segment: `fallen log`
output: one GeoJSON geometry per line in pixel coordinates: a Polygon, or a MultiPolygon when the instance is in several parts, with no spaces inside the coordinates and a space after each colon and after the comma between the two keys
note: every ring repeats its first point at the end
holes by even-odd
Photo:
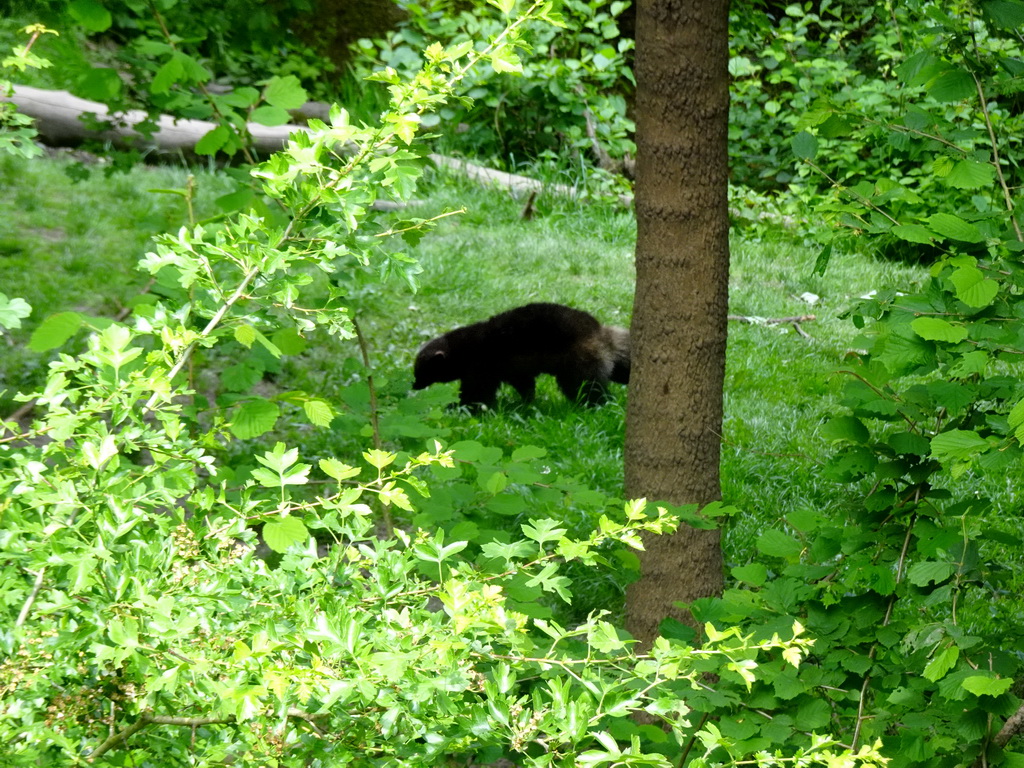
{"type": "Polygon", "coordinates": [[[737,315],[727,315],[728,321],[762,325],[791,324],[796,332],[805,339],[811,339],[810,335],[803,330],[801,323],[815,321],[817,315],[805,315],[774,318],[767,318],[737,315]]]}
{"type": "MultiPolygon", "coordinates": [[[[157,129],[150,137],[141,133],[135,128],[149,117],[143,110],[134,110],[112,115],[106,104],[79,98],[66,91],[54,91],[25,86],[15,85],[12,96],[0,98],[15,104],[20,112],[34,118],[37,130],[45,143],[59,146],[76,145],[87,140],[109,141],[116,146],[124,148],[148,148],[168,152],[191,152],[198,141],[211,130],[216,127],[215,123],[191,119],[178,119],[168,115],[160,115],[157,120],[157,129]],[[81,117],[90,114],[110,127],[100,131],[91,130],[81,117]]],[[[253,138],[253,145],[259,152],[270,153],[281,149],[292,132],[309,129],[300,125],[266,126],[250,122],[247,127],[253,138]]]]}
{"type": "MultiPolygon", "coordinates": [[[[80,98],[66,91],[58,91],[15,85],[12,96],[0,98],[13,102],[22,113],[35,119],[37,130],[44,143],[55,146],[73,146],[88,140],[108,141],[121,148],[147,149],[170,153],[192,153],[197,142],[218,125],[213,122],[162,115],[157,118],[157,130],[151,135],[142,134],[135,127],[149,117],[142,109],[113,114],[105,104],[80,98]],[[109,126],[101,131],[92,130],[81,118],[85,115],[93,115],[95,119],[109,126]]],[[[572,198],[577,197],[578,191],[569,185],[549,184],[527,177],[485,167],[465,160],[432,153],[428,157],[436,166],[451,169],[476,181],[505,189],[520,195],[546,191],[572,198]]],[[[277,126],[266,126],[251,122],[246,124],[255,149],[264,155],[283,149],[291,133],[310,130],[307,126],[294,123],[277,126]]],[[[320,102],[311,102],[293,112],[297,115],[324,117],[325,105],[320,102]]],[[[619,200],[622,205],[630,205],[633,197],[621,194],[619,200]]]]}
{"type": "Polygon", "coordinates": [[[727,320],[731,321],[755,324],[763,324],[767,325],[776,324],[800,323],[817,320],[816,315],[805,315],[775,318],[766,318],[753,316],[729,315],[727,320]]]}

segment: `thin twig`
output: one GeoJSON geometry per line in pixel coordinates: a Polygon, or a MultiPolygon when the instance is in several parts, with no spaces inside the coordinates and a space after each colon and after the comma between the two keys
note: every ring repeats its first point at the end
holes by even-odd
{"type": "Polygon", "coordinates": [[[378,407],[376,392],[368,351],[368,347],[365,336],[362,332],[358,323],[354,317],[350,320],[355,331],[363,363],[366,370],[366,379],[368,384],[370,405],[370,418],[373,435],[374,447],[379,451],[382,447],[382,441],[379,428],[378,407]]]}
{"type": "Polygon", "coordinates": [[[33,398],[25,403],[9,415],[2,421],[18,422],[32,411],[37,403],[37,399],[33,398]]]}
{"type": "MultiPolygon", "coordinates": [[[[236,723],[237,719],[233,716],[225,717],[190,717],[144,714],[138,720],[121,731],[113,734],[108,738],[93,752],[88,757],[89,762],[94,762],[101,756],[150,724],[186,727],[194,729],[204,725],[228,725],[236,723]]],[[[295,708],[288,708],[286,714],[288,718],[300,719],[308,723],[319,735],[323,735],[323,731],[315,724],[315,720],[327,717],[330,713],[311,713],[295,708]]]]}
{"type": "Polygon", "coordinates": [[[1014,205],[1011,193],[1001,167],[1001,160],[995,130],[987,106],[986,96],[981,81],[972,69],[971,75],[975,83],[979,99],[979,103],[986,127],[988,131],[992,149],[993,164],[1003,193],[1005,203],[1018,240],[1024,242],[1024,235],[1014,213],[1014,205]]]}
{"type": "Polygon", "coordinates": [[[33,587],[21,610],[15,623],[15,627],[21,627],[26,621],[31,610],[31,608],[41,589],[47,568],[42,567],[37,575],[33,587]]]}
{"type": "MultiPolygon", "coordinates": [[[[244,295],[249,285],[260,272],[260,267],[254,267],[244,276],[242,281],[230,298],[222,305],[200,334],[200,338],[206,338],[217,326],[234,304],[238,302],[244,295]]],[[[189,344],[183,351],[166,377],[167,381],[172,381],[185,365],[191,357],[192,353],[198,344],[198,340],[189,344]]],[[[159,395],[155,391],[144,407],[144,411],[151,411],[155,405],[159,395]]]]}
{"type": "MultiPolygon", "coordinates": [[[[850,747],[851,751],[856,751],[862,724],[867,718],[864,714],[865,701],[867,697],[868,689],[872,677],[869,669],[865,676],[859,697],[857,717],[853,736],[850,747]]],[[[897,584],[902,581],[903,573],[910,542],[913,532],[916,515],[912,515],[908,522],[906,535],[897,565],[895,580],[897,584]]],[[[895,593],[890,599],[882,624],[885,628],[890,622],[896,599],[895,593]]],[[[869,661],[873,662],[877,653],[878,645],[877,643],[872,646],[868,655],[869,661]]]]}
{"type": "Polygon", "coordinates": [[[763,318],[752,316],[728,315],[727,319],[730,321],[754,324],[793,324],[814,321],[817,319],[815,315],[806,315],[775,318],[763,318]]]}
{"type": "MultiPolygon", "coordinates": [[[[376,389],[369,357],[368,346],[365,336],[362,332],[358,323],[353,316],[352,321],[365,369],[369,393],[370,418],[374,447],[378,450],[382,450],[382,440],[379,425],[378,403],[376,389]]],[[[383,504],[382,509],[383,521],[387,537],[391,537],[393,533],[393,523],[388,504],[383,504]]]]}

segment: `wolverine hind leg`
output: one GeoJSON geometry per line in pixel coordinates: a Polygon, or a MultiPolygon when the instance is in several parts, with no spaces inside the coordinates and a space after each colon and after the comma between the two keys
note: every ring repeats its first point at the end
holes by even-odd
{"type": "Polygon", "coordinates": [[[606,382],[598,379],[590,378],[585,378],[577,374],[573,375],[563,375],[556,376],[556,380],[562,392],[570,401],[582,403],[588,405],[598,405],[606,400],[608,392],[606,382]]]}

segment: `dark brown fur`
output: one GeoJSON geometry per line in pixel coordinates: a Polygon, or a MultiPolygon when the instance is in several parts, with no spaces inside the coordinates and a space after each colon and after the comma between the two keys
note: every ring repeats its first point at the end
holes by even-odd
{"type": "Polygon", "coordinates": [[[602,325],[588,313],[554,303],[534,303],[506,311],[481,322],[455,329],[428,342],[418,353],[414,368],[414,389],[421,389],[434,383],[460,381],[460,402],[467,405],[492,404],[502,382],[511,384],[526,401],[534,397],[536,377],[543,373],[553,375],[566,398],[592,403],[599,402],[605,395],[608,382],[628,383],[630,369],[629,332],[625,329],[602,325]]]}

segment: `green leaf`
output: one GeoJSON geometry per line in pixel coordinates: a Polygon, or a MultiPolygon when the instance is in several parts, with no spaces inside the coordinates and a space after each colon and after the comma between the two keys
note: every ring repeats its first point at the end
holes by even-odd
{"type": "Polygon", "coordinates": [[[961,460],[973,458],[976,454],[988,448],[988,442],[975,432],[955,429],[934,436],[931,441],[931,456],[941,462],[947,462],[953,460],[961,460]]]}
{"type": "Polygon", "coordinates": [[[108,434],[98,444],[93,441],[85,441],[82,445],[82,453],[88,463],[93,469],[98,470],[109,460],[118,454],[114,436],[108,434]]]}
{"type": "Polygon", "coordinates": [[[527,537],[543,545],[546,541],[556,541],[565,535],[567,529],[560,527],[560,523],[548,518],[531,520],[529,524],[524,524],[520,527],[527,537]]]}
{"type": "Polygon", "coordinates": [[[998,678],[981,675],[974,675],[964,679],[961,684],[964,689],[976,695],[999,696],[1006,692],[1010,689],[1014,682],[1012,678],[998,678]]]}
{"type": "Polygon", "coordinates": [[[231,107],[242,109],[247,109],[255,104],[259,100],[260,92],[254,88],[250,87],[241,87],[219,96],[219,100],[231,107]]]}
{"type": "Polygon", "coordinates": [[[263,97],[268,104],[283,110],[296,109],[302,106],[308,99],[307,93],[296,76],[292,75],[273,77],[264,88],[263,97]]]}
{"type": "Polygon", "coordinates": [[[990,361],[988,353],[982,350],[975,350],[962,355],[958,361],[949,369],[949,376],[953,378],[967,379],[979,374],[983,374],[988,366],[990,361]]]}
{"type": "Polygon", "coordinates": [[[973,78],[969,72],[961,69],[947,71],[936,79],[927,90],[930,96],[941,102],[957,102],[977,97],[977,89],[973,78]]]}
{"type": "Polygon", "coordinates": [[[819,731],[829,725],[832,715],[830,704],[825,698],[808,697],[800,703],[795,714],[795,720],[801,728],[805,728],[811,731],[819,731]]]}
{"type": "Polygon", "coordinates": [[[516,448],[511,455],[512,462],[526,462],[542,458],[547,454],[547,450],[541,447],[532,445],[527,445],[516,448]]]}
{"type": "Polygon", "coordinates": [[[515,52],[509,46],[502,46],[494,51],[491,55],[490,60],[492,66],[497,73],[519,73],[523,70],[521,61],[515,52]]]}
{"type": "Polygon", "coordinates": [[[334,411],[330,404],[322,399],[315,398],[306,401],[303,405],[304,411],[309,421],[314,425],[320,427],[328,427],[334,419],[335,415],[334,411]]]}
{"type": "Polygon", "coordinates": [[[307,348],[308,344],[295,328],[286,327],[278,330],[272,335],[271,340],[274,345],[278,348],[283,355],[297,355],[302,353],[307,348]]]}
{"type": "Polygon", "coordinates": [[[90,32],[103,32],[110,28],[112,21],[111,13],[100,3],[95,0],[74,0],[68,4],[68,11],[72,18],[90,32]]]}
{"type": "Polygon", "coordinates": [[[922,673],[923,677],[932,682],[936,682],[945,676],[955,665],[959,657],[959,648],[954,645],[950,645],[937,654],[926,666],[922,673]]]}
{"type": "Polygon", "coordinates": [[[84,98],[102,102],[107,102],[115,99],[121,94],[123,86],[122,81],[114,69],[101,67],[95,67],[86,71],[78,82],[77,94],[84,98]]]}
{"type": "Polygon", "coordinates": [[[173,85],[179,81],[184,73],[184,69],[180,60],[176,57],[172,57],[159,68],[150,82],[150,92],[153,94],[160,94],[167,93],[173,85]]]}
{"type": "Polygon", "coordinates": [[[818,142],[816,137],[807,131],[801,131],[792,138],[791,143],[791,147],[794,154],[799,158],[805,160],[811,160],[816,156],[818,149],[818,142]]]}
{"type": "Polygon", "coordinates": [[[251,348],[252,344],[256,339],[256,329],[249,325],[240,325],[234,329],[234,339],[247,348],[251,348]]]}
{"type": "Polygon", "coordinates": [[[937,235],[929,229],[921,225],[915,224],[908,224],[906,225],[897,225],[891,228],[891,232],[900,239],[909,242],[924,244],[929,244],[935,241],[937,235]]]}
{"type": "Polygon", "coordinates": [[[488,0],[489,3],[500,10],[503,15],[507,17],[511,14],[514,8],[516,0],[488,0]]]}
{"type": "Polygon", "coordinates": [[[989,305],[995,298],[999,291],[999,285],[996,281],[987,279],[984,273],[975,266],[965,266],[959,268],[949,277],[955,288],[957,298],[973,308],[981,308],[989,305]]]}
{"type": "Polygon", "coordinates": [[[757,563],[754,563],[743,566],[734,567],[731,572],[734,578],[755,587],[761,587],[766,583],[768,574],[767,568],[763,564],[757,563]]]}
{"type": "Polygon", "coordinates": [[[812,272],[817,275],[824,276],[831,258],[833,250],[833,245],[830,241],[822,249],[816,259],[812,272]]]}
{"type": "Polygon", "coordinates": [[[454,62],[462,58],[473,51],[474,45],[472,40],[468,40],[460,43],[453,44],[444,50],[444,58],[449,61],[454,62]]]}
{"type": "Polygon", "coordinates": [[[28,317],[31,313],[31,307],[27,302],[20,298],[9,299],[4,293],[0,292],[0,328],[16,329],[21,327],[21,319],[28,317]]]}
{"type": "Polygon", "coordinates": [[[508,476],[503,472],[494,472],[485,476],[481,476],[479,483],[481,488],[491,494],[496,495],[502,492],[508,485],[508,476]]]}
{"type": "Polygon", "coordinates": [[[869,432],[860,419],[849,415],[842,415],[831,419],[821,428],[821,436],[828,441],[844,441],[859,444],[866,444],[870,438],[869,432]]]}
{"type": "Polygon", "coordinates": [[[989,187],[993,184],[995,177],[995,168],[991,164],[966,159],[958,162],[946,177],[946,183],[955,188],[971,190],[989,187]]]}
{"type": "Polygon", "coordinates": [[[906,456],[904,455],[924,456],[930,454],[930,444],[927,438],[917,433],[905,432],[897,432],[888,437],[886,442],[893,450],[897,455],[906,456]]]}
{"type": "Polygon", "coordinates": [[[275,126],[288,124],[290,120],[290,114],[284,109],[273,106],[263,106],[253,109],[249,116],[252,122],[267,126],[275,126]]]}
{"type": "Polygon", "coordinates": [[[280,358],[282,354],[280,349],[269,339],[261,332],[257,329],[253,328],[252,330],[255,340],[259,342],[261,346],[271,354],[274,358],[280,358]]]}
{"type": "Polygon", "coordinates": [[[976,226],[967,222],[961,218],[952,214],[944,213],[935,213],[927,219],[930,228],[935,232],[946,237],[965,242],[976,243],[982,242],[984,238],[976,226]]]}
{"type": "Polygon", "coordinates": [[[287,485],[305,485],[308,481],[308,475],[311,465],[303,463],[298,463],[298,448],[288,449],[284,442],[277,442],[273,450],[254,457],[263,467],[254,470],[252,474],[264,487],[275,488],[280,488],[287,485]]]}
{"type": "Polygon", "coordinates": [[[968,330],[962,326],[955,326],[942,318],[930,317],[919,317],[911,322],[911,327],[917,335],[926,340],[958,343],[968,337],[968,330]]]}
{"type": "Polygon", "coordinates": [[[70,584],[70,594],[80,593],[88,588],[98,582],[97,578],[93,574],[97,571],[98,559],[92,555],[77,556],[68,573],[70,584]]]}
{"type": "Polygon", "coordinates": [[[1021,428],[1024,426],[1024,400],[1021,400],[1012,408],[1008,416],[1008,421],[1009,427],[1015,431],[1015,435],[1019,441],[1024,441],[1024,429],[1021,428]]]}
{"type": "Polygon", "coordinates": [[[519,515],[527,509],[527,504],[522,496],[511,494],[495,495],[488,500],[485,505],[488,510],[503,516],[512,516],[519,515]]]}
{"type": "Polygon", "coordinates": [[[318,463],[321,470],[326,474],[336,480],[341,481],[355,477],[360,473],[360,469],[349,465],[332,458],[319,459],[318,463]]]}
{"type": "Polygon", "coordinates": [[[596,626],[589,629],[587,640],[589,645],[604,654],[608,654],[622,650],[626,645],[615,626],[608,622],[604,621],[599,621],[596,626]]]}
{"type": "Polygon", "coordinates": [[[925,85],[943,70],[943,62],[930,51],[921,51],[908,57],[906,61],[897,67],[897,73],[903,84],[912,87],[925,85]]]}
{"type": "Polygon", "coordinates": [[[1016,0],[989,0],[981,3],[982,12],[997,26],[1016,34],[1020,27],[1024,26],[1024,5],[1016,0]]]}
{"type": "Polygon", "coordinates": [[[224,147],[230,137],[230,130],[221,124],[205,134],[196,144],[194,150],[199,155],[214,155],[219,150],[224,147]]]}
{"type": "Polygon", "coordinates": [[[363,457],[370,465],[379,470],[391,464],[397,458],[395,454],[378,449],[372,449],[363,453],[363,457]]]}
{"type": "Polygon", "coordinates": [[[797,530],[803,533],[808,533],[816,530],[821,526],[825,519],[820,512],[812,509],[805,508],[794,510],[786,515],[786,519],[787,523],[797,530]]]}
{"type": "Polygon", "coordinates": [[[280,414],[279,408],[275,403],[260,399],[243,404],[236,413],[230,425],[231,432],[240,439],[248,439],[259,436],[273,429],[280,414]]]}
{"type": "Polygon", "coordinates": [[[406,511],[414,511],[408,496],[405,490],[394,485],[394,483],[390,483],[379,490],[378,495],[381,502],[386,505],[393,504],[406,511]]]}
{"type": "Polygon", "coordinates": [[[308,541],[309,535],[307,528],[301,520],[295,517],[290,516],[266,523],[263,528],[262,535],[265,542],[274,552],[284,553],[290,546],[308,541]]]}
{"type": "Polygon", "coordinates": [[[264,372],[262,368],[244,362],[225,368],[221,376],[221,383],[224,388],[233,392],[246,392],[261,380],[264,372]]]}
{"type": "Polygon", "coordinates": [[[74,312],[63,312],[49,317],[38,326],[31,336],[28,347],[35,352],[44,352],[61,346],[80,329],[84,322],[84,316],[74,312]]]}
{"type": "Polygon", "coordinates": [[[939,585],[947,580],[954,572],[954,566],[951,562],[933,561],[925,561],[914,564],[908,571],[908,578],[912,584],[922,587],[932,583],[939,585]]]}
{"type": "Polygon", "coordinates": [[[802,544],[795,538],[779,530],[771,529],[761,534],[756,543],[757,549],[764,554],[770,556],[786,558],[798,556],[803,548],[802,544]]]}

